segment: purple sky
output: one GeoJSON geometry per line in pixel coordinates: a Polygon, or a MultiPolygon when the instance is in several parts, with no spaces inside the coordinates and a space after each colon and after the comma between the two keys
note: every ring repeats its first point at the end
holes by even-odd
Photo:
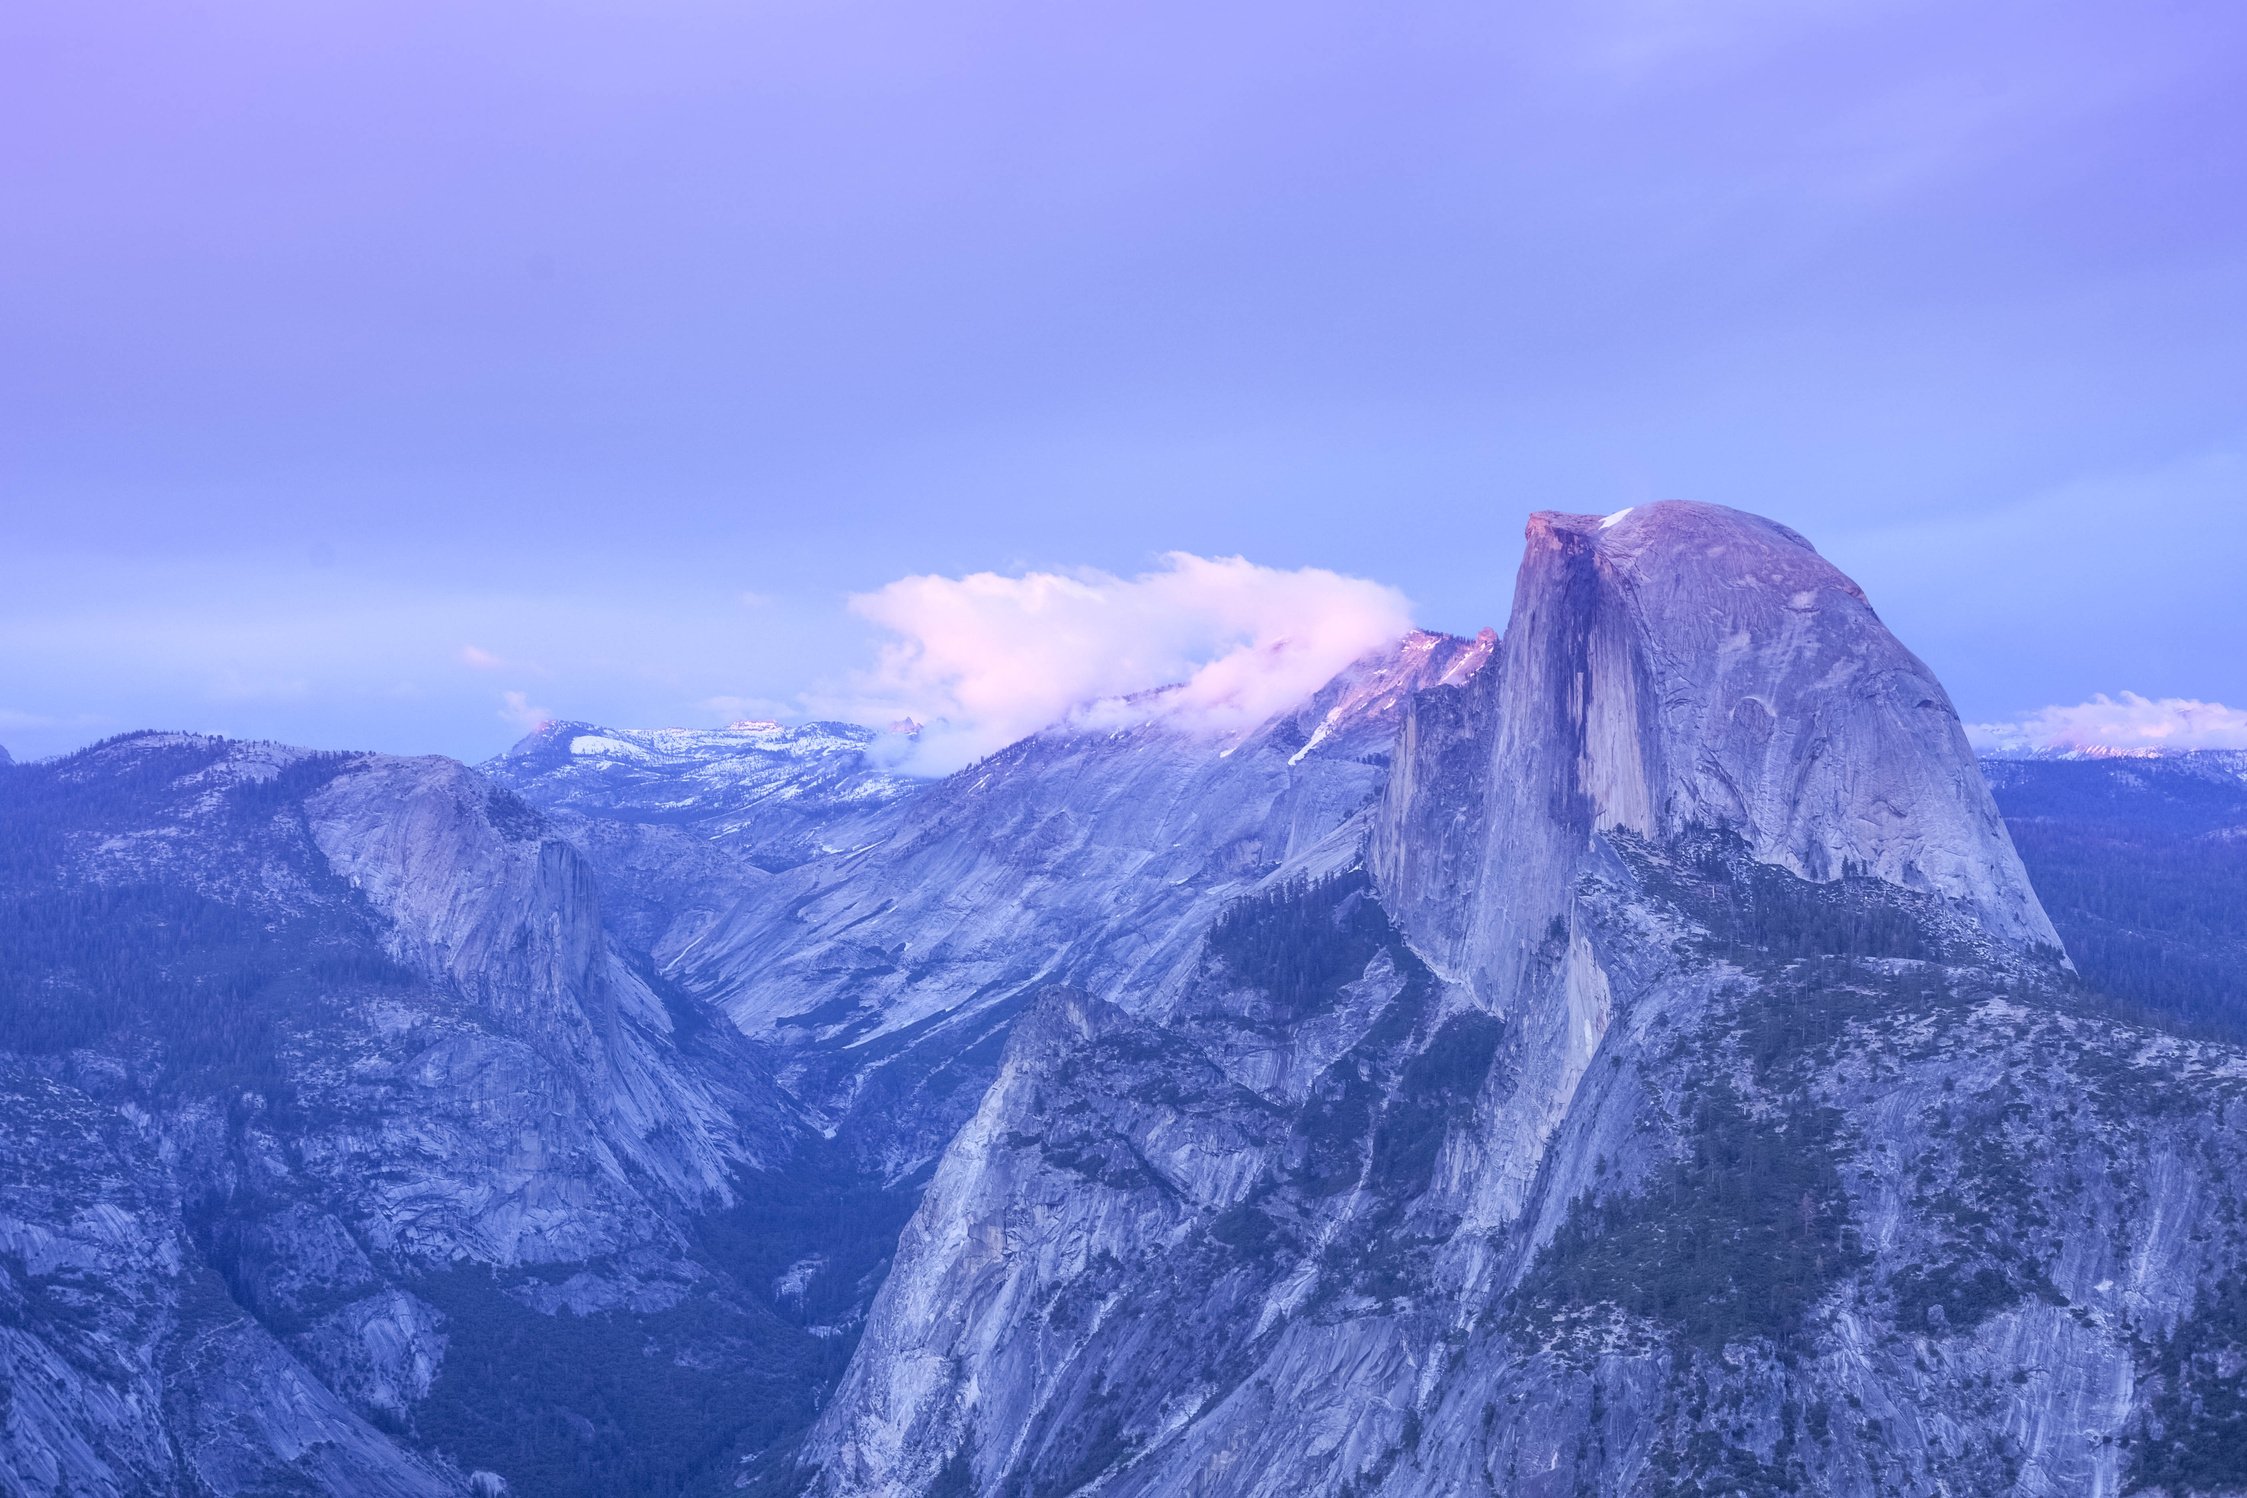
{"type": "Polygon", "coordinates": [[[833,693],[874,659],[875,629],[844,602],[908,574],[1079,568],[1154,574],[1172,549],[1378,578],[1441,629],[1502,621],[1525,513],[1691,497],[1767,512],[1810,534],[1981,719],[2123,691],[2247,702],[2247,8],[2223,3],[1844,3],[1677,0],[1566,6],[1096,3],[261,3],[26,4],[0,12],[0,745],[36,755],[140,725],[482,756],[512,739],[518,709],[634,724],[702,722],[833,693]]]}

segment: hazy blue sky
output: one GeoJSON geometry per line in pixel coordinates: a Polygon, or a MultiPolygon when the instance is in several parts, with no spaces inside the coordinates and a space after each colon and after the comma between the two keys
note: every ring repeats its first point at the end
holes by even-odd
{"type": "Polygon", "coordinates": [[[151,724],[482,756],[537,710],[622,723],[698,722],[841,690],[877,642],[843,601],[908,574],[1091,568],[1132,577],[1175,550],[1378,578],[1442,629],[1503,621],[1525,513],[1691,497],[1768,512],[1811,535],[1980,718],[2121,691],[2247,701],[2247,7],[2218,3],[1619,0],[1588,5],[732,0],[732,4],[29,0],[0,13],[0,738],[21,756],[151,724]]]}

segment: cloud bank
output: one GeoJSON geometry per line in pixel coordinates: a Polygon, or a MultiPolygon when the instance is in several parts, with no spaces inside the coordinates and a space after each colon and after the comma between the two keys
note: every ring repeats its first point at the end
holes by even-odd
{"type": "Polygon", "coordinates": [[[2126,690],[2113,699],[2102,693],[2082,704],[2046,706],[2016,722],[1967,724],[1968,735],[1978,748],[1989,750],[2050,750],[2247,749],[2247,710],[2186,698],[2151,699],[2126,690]]]}
{"type": "Polygon", "coordinates": [[[1410,629],[1410,609],[1401,595],[1385,585],[1316,568],[1282,569],[1173,551],[1158,569],[1129,579],[1096,570],[906,577],[851,599],[852,610],[890,634],[873,669],[858,676],[851,699],[834,710],[870,723],[910,717],[924,726],[906,768],[923,773],[946,772],[1067,717],[1095,726],[1159,717],[1184,729],[1220,734],[1249,728],[1307,696],[1351,661],[1410,629]],[[1125,700],[1159,687],[1176,687],[1152,702],[1125,700]]]}

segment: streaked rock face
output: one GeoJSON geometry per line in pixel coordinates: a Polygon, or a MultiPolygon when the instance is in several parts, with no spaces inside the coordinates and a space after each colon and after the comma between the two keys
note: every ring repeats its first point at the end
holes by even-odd
{"type": "Polygon", "coordinates": [[[1699,827],[1737,836],[1753,858],[1819,882],[1853,871],[1945,900],[2001,941],[2058,946],[1991,801],[1950,701],[1925,667],[1885,630],[1858,588],[1786,527],[1715,506],[1670,502],[1599,517],[1539,513],[1530,520],[1511,622],[1492,668],[1456,696],[1434,695],[1416,715],[1372,850],[1386,900],[1446,972],[1469,964],[1502,1007],[1519,955],[1566,905],[1575,873],[1600,833],[1667,842],[1699,827]]]}

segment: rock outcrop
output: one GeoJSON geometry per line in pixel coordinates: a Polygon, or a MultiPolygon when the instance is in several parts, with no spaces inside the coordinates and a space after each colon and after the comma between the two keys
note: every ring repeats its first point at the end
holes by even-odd
{"type": "Polygon", "coordinates": [[[1386,901],[1444,971],[1473,966],[1501,1007],[1521,957],[1565,904],[1595,836],[1617,832],[1659,843],[1705,828],[1739,838],[1752,858],[1817,882],[1857,873],[1942,898],[1993,936],[2019,946],[2058,946],[1981,778],[1956,712],[1928,669],[1886,631],[1857,587],[1785,526],[1715,506],[1671,501],[1600,517],[1540,513],[1531,518],[1510,622],[1492,668],[1464,687],[1420,700],[1371,852],[1386,901]]]}

